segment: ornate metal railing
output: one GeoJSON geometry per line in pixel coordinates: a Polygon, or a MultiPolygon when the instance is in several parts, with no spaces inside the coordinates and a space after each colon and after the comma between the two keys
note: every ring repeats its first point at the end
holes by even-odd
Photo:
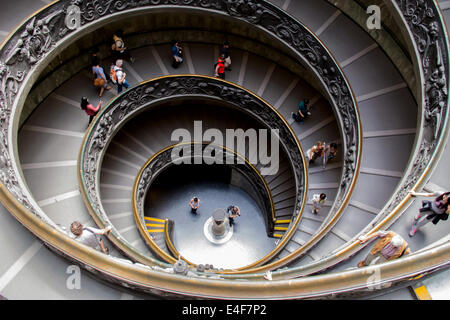
{"type": "MultiPolygon", "coordinates": [[[[217,162],[226,166],[229,166],[245,177],[251,184],[258,198],[258,202],[261,207],[266,223],[267,233],[273,232],[273,223],[275,219],[275,211],[270,190],[267,184],[254,165],[241,155],[225,147],[199,141],[201,142],[196,142],[182,143],[171,146],[160,151],[150,158],[142,168],[136,178],[133,190],[132,203],[135,220],[140,233],[147,244],[156,255],[165,261],[172,264],[178,261],[162,250],[149,235],[146,227],[144,207],[149,189],[154,181],[162,172],[175,165],[172,155],[187,152],[175,160],[184,163],[186,159],[188,163],[213,163],[217,162]],[[198,150],[195,146],[199,146],[198,150]]],[[[171,244],[169,247],[171,253],[177,252],[176,257],[180,257],[190,265],[195,266],[194,264],[183,258],[171,244]]]]}
{"type": "MultiPolygon", "coordinates": [[[[118,131],[125,123],[138,114],[167,100],[177,98],[196,97],[200,99],[210,99],[230,104],[255,118],[265,127],[270,129],[275,128],[278,132],[276,137],[292,165],[296,186],[296,203],[295,212],[292,219],[294,227],[299,223],[302,211],[305,205],[307,179],[305,162],[300,144],[292,130],[281,115],[272,107],[260,98],[248,91],[234,84],[215,78],[203,76],[179,75],[159,78],[148,81],[130,89],[114,99],[106,106],[102,110],[92,123],[86,134],[82,144],[79,160],[79,174],[80,188],[87,207],[93,218],[99,226],[111,225],[100,198],[100,175],[102,159],[111,140],[118,131]]],[[[131,247],[114,229],[109,235],[110,240],[129,258],[142,263],[153,264],[153,259],[144,256],[131,247]]],[[[281,242],[273,252],[261,260],[260,264],[269,259],[284,246],[288,238],[281,242]]],[[[273,228],[275,217],[267,222],[273,228]]]]}

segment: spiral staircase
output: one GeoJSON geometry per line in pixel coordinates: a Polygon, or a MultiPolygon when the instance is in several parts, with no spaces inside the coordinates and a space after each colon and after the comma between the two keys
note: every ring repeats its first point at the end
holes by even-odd
{"type": "MultiPolygon", "coordinates": [[[[409,299],[421,298],[416,289],[424,285],[430,288],[447,274],[450,253],[446,223],[426,227],[413,238],[408,237],[409,227],[421,203],[406,194],[409,189],[432,191],[448,189],[450,152],[448,146],[448,42],[446,29],[432,36],[430,18],[443,28],[450,13],[449,1],[392,1],[382,4],[382,30],[367,30],[367,1],[288,0],[245,1],[246,7],[233,6],[233,1],[223,1],[227,13],[217,26],[209,24],[208,15],[217,15],[215,7],[189,8],[177,2],[168,5],[163,2],[142,10],[135,1],[128,7],[96,8],[92,1],[49,1],[19,0],[5,5],[0,22],[0,35],[3,39],[2,69],[2,149],[2,185],[1,230],[0,295],[8,299],[155,299],[163,297],[290,299],[312,298],[409,299]],[[208,83],[212,81],[214,63],[227,25],[235,19],[241,21],[232,31],[232,70],[226,73],[227,85],[253,96],[277,116],[304,151],[318,141],[337,142],[340,154],[324,168],[319,164],[293,166],[289,150],[284,150],[278,174],[262,176],[272,197],[275,227],[272,253],[242,269],[198,271],[193,265],[185,277],[173,273],[172,265],[177,258],[162,259],[148,243],[140,231],[132,205],[136,178],[145,163],[161,150],[171,145],[170,135],[176,128],[191,128],[194,121],[201,120],[211,128],[255,128],[255,120],[239,115],[240,110],[228,111],[202,106],[192,109],[172,105],[164,110],[148,111],[120,126],[112,136],[97,167],[99,210],[91,202],[84,178],[83,155],[108,109],[98,116],[88,129],[87,116],[79,108],[80,97],[87,95],[92,102],[98,101],[98,93],[92,86],[86,51],[94,45],[100,45],[104,68],[112,64],[107,43],[96,43],[92,30],[120,27],[124,19],[140,19],[149,13],[156,22],[147,22],[150,30],[166,9],[169,19],[187,9],[196,17],[203,15],[209,30],[169,30],[170,36],[179,35],[183,43],[185,60],[178,70],[171,67],[169,38],[160,35],[168,30],[158,29],[150,41],[148,33],[130,31],[125,39],[136,62],[124,65],[131,88],[118,97],[115,88],[104,93],[103,99],[110,106],[118,105],[142,85],[194,75],[208,83]],[[358,236],[380,230],[395,230],[408,241],[413,254],[380,267],[355,268],[372,247],[360,245],[358,236]],[[323,47],[321,58],[329,54],[324,74],[287,48],[291,46],[286,33],[299,31],[290,22],[275,32],[278,43],[267,35],[274,16],[301,23],[323,47]],[[110,251],[108,256],[85,247],[68,237],[65,231],[74,219],[91,226],[113,225],[113,232],[106,241],[110,251]],[[303,124],[295,123],[291,117],[301,99],[311,100],[311,117],[303,124]],[[349,97],[344,108],[327,80],[330,73],[341,77],[340,89],[349,97]],[[311,196],[323,192],[329,197],[318,215],[311,213],[311,196]],[[437,99],[431,85],[438,85],[444,101],[436,119],[429,106],[437,99]],[[80,6],[83,26],[72,27],[71,20],[58,18],[72,16],[71,5],[80,6]],[[81,286],[74,289],[69,284],[77,267],[81,267],[81,286]],[[435,82],[430,67],[443,67],[441,82],[435,82]],[[37,49],[28,40],[37,34],[46,41],[37,49]],[[350,117],[354,122],[353,145],[348,137],[350,117]],[[10,73],[25,66],[30,70],[29,74],[10,73]],[[53,29],[66,30],[52,40],[53,29]],[[268,270],[272,271],[273,281],[263,279],[268,270]],[[427,22],[407,24],[418,17],[427,22]],[[420,37],[429,43],[414,43],[420,37]],[[30,60],[39,52],[37,63],[30,60]],[[431,10],[433,18],[422,14],[431,10]],[[256,29],[246,30],[253,23],[256,29]],[[379,271],[379,278],[370,277],[379,271]]],[[[175,231],[184,226],[175,222],[175,231]]],[[[259,235],[267,242],[267,233],[259,235]]]]}

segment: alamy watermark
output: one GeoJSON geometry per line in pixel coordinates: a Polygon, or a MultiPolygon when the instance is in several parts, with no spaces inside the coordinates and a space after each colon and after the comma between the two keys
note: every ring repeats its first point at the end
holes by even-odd
{"type": "Polygon", "coordinates": [[[79,266],[75,265],[69,265],[66,270],[66,274],[70,274],[69,275],[66,280],[66,288],[69,290],[81,290],[81,271],[79,266]]]}
{"type": "Polygon", "coordinates": [[[78,6],[74,5],[70,5],[67,9],[67,11],[65,19],[65,23],[66,27],[70,30],[75,30],[81,27],[81,10],[78,6]]]}
{"type": "Polygon", "coordinates": [[[375,5],[370,5],[367,9],[366,13],[370,15],[366,23],[367,28],[370,30],[380,30],[381,28],[381,9],[379,6],[375,5]]]}
{"type": "Polygon", "coordinates": [[[179,144],[173,148],[171,157],[173,163],[177,165],[184,164],[225,164],[229,165],[236,164],[245,164],[245,158],[253,165],[263,165],[260,171],[262,175],[273,175],[279,172],[280,153],[279,130],[255,129],[249,129],[245,131],[242,129],[225,129],[225,137],[221,130],[213,128],[203,131],[203,125],[202,121],[195,121],[193,136],[189,130],[181,128],[174,131],[171,137],[171,141],[179,144]],[[224,162],[222,146],[223,147],[242,156],[233,158],[227,157],[224,162]],[[192,155],[190,142],[201,142],[210,144],[204,149],[201,144],[196,144],[192,155]]]}

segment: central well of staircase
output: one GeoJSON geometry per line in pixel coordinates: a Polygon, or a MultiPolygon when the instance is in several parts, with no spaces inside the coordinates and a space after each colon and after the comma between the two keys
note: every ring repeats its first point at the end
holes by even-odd
{"type": "Polygon", "coordinates": [[[232,174],[232,169],[222,165],[183,165],[172,167],[159,175],[148,191],[145,203],[145,216],[160,219],[168,219],[174,222],[172,241],[174,246],[185,259],[196,264],[212,264],[215,268],[232,269],[242,267],[259,260],[275,248],[275,239],[267,237],[265,222],[262,210],[249,193],[245,190],[231,184],[232,174]],[[223,235],[214,235],[212,214],[219,210],[224,214],[222,225],[224,229],[223,235]],[[241,212],[241,216],[235,219],[234,227],[230,226],[226,209],[231,205],[237,205],[241,212]],[[197,196],[200,200],[200,206],[196,214],[191,212],[188,201],[197,196]]]}

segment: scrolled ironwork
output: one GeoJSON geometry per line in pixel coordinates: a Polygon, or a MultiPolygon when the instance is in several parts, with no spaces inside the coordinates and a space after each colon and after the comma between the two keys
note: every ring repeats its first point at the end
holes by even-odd
{"type": "Polygon", "coordinates": [[[406,196],[408,191],[416,185],[434,157],[439,145],[445,143],[449,117],[448,109],[449,103],[449,54],[447,34],[439,9],[433,1],[413,0],[394,0],[398,10],[406,24],[412,37],[412,41],[417,51],[417,56],[418,65],[421,71],[421,76],[423,101],[421,130],[422,136],[418,143],[420,147],[411,162],[412,166],[406,175],[400,191],[388,208],[395,208],[406,196]]]}

